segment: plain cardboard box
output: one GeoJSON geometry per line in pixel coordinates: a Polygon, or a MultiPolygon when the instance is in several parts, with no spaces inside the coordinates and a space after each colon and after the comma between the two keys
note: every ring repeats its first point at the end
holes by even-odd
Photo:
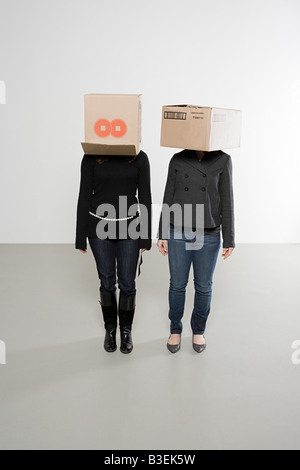
{"type": "Polygon", "coordinates": [[[138,154],[140,150],[141,138],[141,110],[142,106],[141,99],[141,95],[116,95],[94,94],[89,94],[84,97],[85,105],[85,141],[81,144],[86,155],[124,155],[133,156],[138,154]]]}
{"type": "Polygon", "coordinates": [[[238,110],[223,109],[219,108],[195,106],[189,105],[176,105],[174,106],[164,106],[162,118],[161,146],[168,147],[204,151],[212,151],[226,149],[231,149],[240,147],[241,135],[242,112],[238,110]]]}

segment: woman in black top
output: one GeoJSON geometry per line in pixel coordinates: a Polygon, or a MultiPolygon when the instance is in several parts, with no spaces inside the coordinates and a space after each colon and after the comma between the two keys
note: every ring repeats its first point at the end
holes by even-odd
{"type": "Polygon", "coordinates": [[[223,258],[227,259],[232,253],[235,246],[234,203],[232,177],[232,161],[229,155],[221,151],[205,152],[186,150],[174,156],[170,164],[164,199],[164,207],[161,220],[158,246],[160,251],[164,256],[168,254],[171,275],[169,300],[170,304],[171,335],[167,347],[173,354],[180,350],[182,327],[182,320],[184,313],[186,289],[192,264],[194,269],[195,301],[191,322],[193,333],[193,346],[196,352],[201,353],[206,347],[206,341],[204,335],[211,305],[213,277],[221,242],[221,231],[223,238],[223,258]],[[167,211],[171,206],[179,208],[181,213],[187,216],[187,207],[190,207],[190,221],[179,217],[179,223],[173,215],[165,223],[164,218],[167,211]],[[196,224],[197,210],[200,206],[204,208],[204,220],[201,220],[201,228],[196,224]],[[192,237],[197,228],[199,229],[199,240],[195,243],[192,237]]]}
{"type": "Polygon", "coordinates": [[[121,336],[121,351],[125,354],[131,353],[133,346],[131,334],[136,302],[136,276],[140,252],[150,250],[152,245],[151,234],[151,207],[150,166],[148,158],[144,152],[140,152],[137,157],[115,156],[102,157],[85,155],[82,162],[81,171],[81,181],[77,213],[76,248],[85,254],[87,250],[87,237],[94,256],[101,284],[100,289],[100,301],[102,308],[106,332],[104,348],[109,352],[113,352],[117,349],[116,338],[117,322],[119,317],[121,336]],[[119,308],[117,305],[116,289],[117,277],[120,290],[119,308]]]}

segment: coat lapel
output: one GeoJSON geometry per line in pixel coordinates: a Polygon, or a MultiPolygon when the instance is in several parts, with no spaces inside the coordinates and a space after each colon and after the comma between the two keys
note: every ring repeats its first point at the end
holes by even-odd
{"type": "Polygon", "coordinates": [[[207,174],[211,166],[213,165],[221,158],[222,152],[217,152],[213,155],[208,156],[207,154],[202,161],[199,161],[194,153],[194,152],[189,150],[183,158],[184,158],[185,162],[194,168],[202,173],[207,174]]]}

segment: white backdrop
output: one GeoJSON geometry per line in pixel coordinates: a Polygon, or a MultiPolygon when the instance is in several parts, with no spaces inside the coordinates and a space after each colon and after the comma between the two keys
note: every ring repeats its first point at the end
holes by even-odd
{"type": "Polygon", "coordinates": [[[161,203],[169,160],[176,150],[159,148],[162,104],[185,103],[242,109],[244,113],[242,148],[230,152],[234,160],[237,243],[300,243],[299,178],[300,141],[300,64],[299,57],[300,35],[300,0],[116,0],[109,2],[102,0],[0,0],[0,78],[6,85],[6,104],[0,104],[0,243],[73,243],[80,168],[82,153],[80,143],[84,136],[83,95],[87,93],[143,93],[143,147],[152,161],[153,201],[161,203]]]}

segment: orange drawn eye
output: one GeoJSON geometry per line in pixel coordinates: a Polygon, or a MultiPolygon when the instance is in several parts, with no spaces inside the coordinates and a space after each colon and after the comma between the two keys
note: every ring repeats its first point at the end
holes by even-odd
{"type": "Polygon", "coordinates": [[[112,120],[111,126],[112,128],[111,133],[113,137],[118,138],[122,138],[127,132],[127,127],[126,123],[123,120],[117,119],[113,121],[112,120]]]}
{"type": "Polygon", "coordinates": [[[103,138],[108,137],[111,133],[111,124],[108,120],[104,119],[99,119],[95,124],[94,128],[95,132],[98,136],[103,138]]]}

